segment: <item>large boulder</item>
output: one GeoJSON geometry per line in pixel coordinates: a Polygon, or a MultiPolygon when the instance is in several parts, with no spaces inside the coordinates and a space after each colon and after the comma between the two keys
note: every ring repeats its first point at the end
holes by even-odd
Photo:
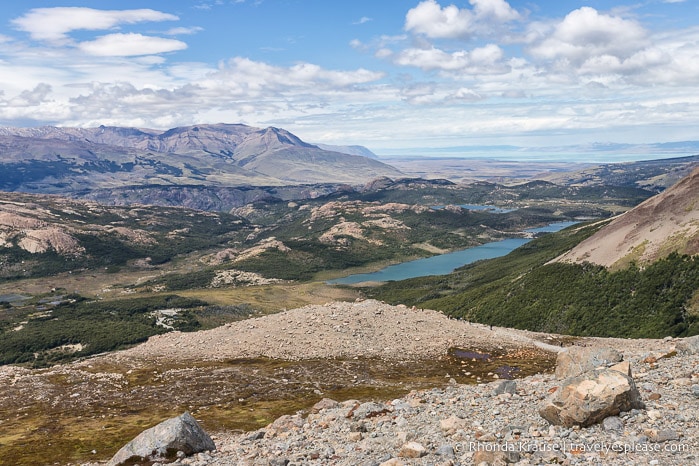
{"type": "Polygon", "coordinates": [[[644,407],[633,379],[624,373],[610,369],[600,369],[591,371],[581,375],[563,380],[543,403],[539,411],[540,415],[552,424],[570,427],[576,425],[586,427],[600,422],[607,417],[617,415],[621,412],[644,407]]]}
{"type": "Polygon", "coordinates": [[[557,358],[555,376],[559,379],[563,379],[580,375],[595,369],[622,361],[622,355],[616,349],[601,347],[603,348],[571,346],[558,354],[557,358]]]}
{"type": "Polygon", "coordinates": [[[108,466],[115,466],[129,464],[142,461],[161,461],[175,458],[178,452],[183,452],[186,456],[201,452],[215,450],[215,444],[209,436],[189,413],[185,413],[177,417],[169,419],[151,428],[144,431],[118,451],[108,463],[108,466]]]}
{"type": "Polygon", "coordinates": [[[699,335],[681,339],[677,342],[676,347],[677,351],[681,354],[699,354],[699,335]]]}

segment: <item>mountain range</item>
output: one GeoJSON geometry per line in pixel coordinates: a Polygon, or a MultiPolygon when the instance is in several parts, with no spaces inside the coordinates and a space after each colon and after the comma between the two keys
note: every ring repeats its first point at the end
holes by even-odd
{"type": "Polygon", "coordinates": [[[100,126],[96,128],[45,127],[27,128],[0,128],[0,190],[49,193],[68,193],[86,189],[109,188],[143,184],[225,186],[258,185],[274,186],[316,183],[363,183],[381,176],[395,177],[402,175],[397,169],[365,155],[372,153],[367,149],[355,146],[319,146],[307,143],[288,131],[275,127],[257,128],[239,124],[210,124],[175,128],[164,131],[148,129],[100,126]]]}

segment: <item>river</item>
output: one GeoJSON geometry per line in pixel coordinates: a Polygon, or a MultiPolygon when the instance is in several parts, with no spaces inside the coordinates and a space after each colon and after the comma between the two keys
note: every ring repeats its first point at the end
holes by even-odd
{"type": "MultiPolygon", "coordinates": [[[[431,275],[445,275],[450,273],[455,269],[479,260],[496,258],[505,255],[531,240],[527,238],[512,238],[499,241],[488,243],[475,247],[389,266],[376,272],[356,274],[328,281],[327,283],[349,285],[364,282],[381,282],[392,281],[431,275]]],[[[529,229],[524,231],[533,234],[559,231],[578,222],[568,221],[552,223],[544,227],[529,229]]]]}

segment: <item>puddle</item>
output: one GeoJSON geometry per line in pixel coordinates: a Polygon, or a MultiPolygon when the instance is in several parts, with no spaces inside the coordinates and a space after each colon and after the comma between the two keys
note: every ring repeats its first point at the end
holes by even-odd
{"type": "Polygon", "coordinates": [[[483,361],[491,359],[491,355],[486,353],[480,353],[475,351],[471,351],[459,348],[451,348],[449,354],[458,359],[465,360],[469,359],[474,360],[483,361]]]}
{"type": "Polygon", "coordinates": [[[461,366],[460,373],[469,376],[472,382],[486,382],[499,379],[512,379],[525,377],[536,373],[553,371],[555,367],[555,355],[532,349],[522,349],[511,351],[498,350],[487,353],[475,350],[455,347],[449,349],[448,356],[457,364],[461,366]]]}
{"type": "Polygon", "coordinates": [[[500,379],[505,379],[510,380],[515,378],[520,371],[520,368],[506,365],[496,368],[494,373],[498,375],[500,379]]]}

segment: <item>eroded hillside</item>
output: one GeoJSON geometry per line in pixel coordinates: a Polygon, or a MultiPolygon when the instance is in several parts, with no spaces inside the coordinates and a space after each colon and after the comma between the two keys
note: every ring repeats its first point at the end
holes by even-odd
{"type": "Polygon", "coordinates": [[[588,262],[608,267],[621,268],[632,262],[640,264],[648,264],[666,256],[672,252],[691,255],[699,253],[699,169],[695,169],[692,173],[662,193],[651,198],[625,213],[568,252],[556,259],[557,261],[577,263],[588,262]]]}
{"type": "Polygon", "coordinates": [[[0,277],[5,280],[50,275],[60,272],[104,268],[115,270],[125,267],[136,269],[146,269],[168,262],[178,255],[227,243],[234,240],[247,226],[246,220],[227,214],[210,213],[176,208],[155,208],[147,206],[119,207],[106,207],[95,203],[78,201],[52,196],[5,193],[0,199],[0,259],[3,265],[0,277]]]}

